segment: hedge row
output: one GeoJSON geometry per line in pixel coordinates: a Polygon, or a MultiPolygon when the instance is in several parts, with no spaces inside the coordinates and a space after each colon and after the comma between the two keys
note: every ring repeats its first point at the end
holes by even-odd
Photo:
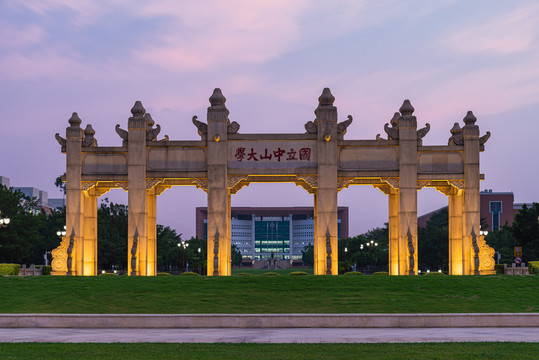
{"type": "Polygon", "coordinates": [[[0,264],[0,275],[19,275],[21,267],[21,265],[19,264],[10,264],[2,263],[4,264],[0,264]]]}
{"type": "Polygon", "coordinates": [[[539,261],[529,261],[528,264],[529,273],[531,274],[535,274],[539,275],[539,261]]]}

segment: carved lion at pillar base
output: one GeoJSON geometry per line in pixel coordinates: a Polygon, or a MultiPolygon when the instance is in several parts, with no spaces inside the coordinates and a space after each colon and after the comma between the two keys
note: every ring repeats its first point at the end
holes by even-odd
{"type": "Polygon", "coordinates": [[[52,269],[52,275],[65,275],[67,271],[67,257],[68,259],[67,249],[69,245],[68,239],[63,235],[60,245],[51,252],[53,258],[51,263],[52,269]]]}

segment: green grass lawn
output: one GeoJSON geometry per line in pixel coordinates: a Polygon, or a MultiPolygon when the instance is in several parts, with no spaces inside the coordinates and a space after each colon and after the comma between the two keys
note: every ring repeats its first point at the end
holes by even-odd
{"type": "Polygon", "coordinates": [[[293,268],[273,270],[264,269],[248,268],[232,268],[232,275],[243,274],[258,275],[262,275],[266,273],[271,272],[277,273],[281,275],[287,275],[292,272],[299,271],[305,272],[311,275],[313,274],[313,268],[293,268]]]}
{"type": "Polygon", "coordinates": [[[177,276],[143,277],[108,276],[86,277],[39,276],[33,277],[0,277],[0,313],[382,313],[525,312],[539,312],[539,277],[535,276],[355,276],[282,276],[187,277],[177,276]]]}
{"type": "Polygon", "coordinates": [[[136,343],[126,344],[89,344],[11,343],[0,343],[0,354],[3,359],[112,359],[116,360],[129,359],[214,359],[218,360],[233,359],[255,359],[260,360],[293,359],[396,359],[538,359],[539,343],[436,343],[372,344],[161,344],[136,343]]]}

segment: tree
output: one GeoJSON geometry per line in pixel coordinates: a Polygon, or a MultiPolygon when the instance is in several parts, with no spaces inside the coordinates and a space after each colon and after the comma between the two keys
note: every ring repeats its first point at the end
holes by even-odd
{"type": "Polygon", "coordinates": [[[240,266],[242,263],[242,257],[241,253],[235,244],[232,244],[231,249],[231,255],[232,265],[236,266],[240,266]]]}
{"type": "Polygon", "coordinates": [[[500,228],[493,231],[489,231],[485,239],[488,245],[495,249],[500,255],[500,263],[512,263],[514,260],[514,248],[517,244],[514,236],[513,235],[513,230],[511,226],[505,225],[500,228]]]}
{"type": "Polygon", "coordinates": [[[313,245],[309,244],[304,247],[301,251],[302,255],[302,261],[305,266],[314,266],[314,249],[313,245]]]}
{"type": "Polygon", "coordinates": [[[522,246],[522,257],[525,262],[539,260],[539,203],[534,203],[529,208],[524,204],[522,209],[515,215],[512,227],[513,235],[516,240],[518,246],[522,246]]]}
{"type": "Polygon", "coordinates": [[[35,243],[38,242],[41,236],[39,230],[44,224],[46,218],[44,214],[35,214],[35,209],[37,205],[37,200],[28,198],[19,190],[0,185],[0,210],[3,216],[8,216],[11,220],[10,224],[4,228],[0,228],[0,262],[24,263],[29,260],[33,259],[32,254],[35,243]]]}
{"type": "Polygon", "coordinates": [[[65,197],[66,191],[66,183],[62,181],[62,176],[65,176],[66,174],[65,172],[64,174],[56,178],[55,181],[54,185],[60,190],[61,190],[65,197]]]}
{"type": "Polygon", "coordinates": [[[189,245],[186,249],[186,255],[191,269],[205,275],[207,266],[207,250],[206,252],[207,242],[204,240],[193,237],[188,241],[189,245]]]}
{"type": "Polygon", "coordinates": [[[182,267],[182,262],[185,263],[186,259],[184,258],[185,254],[178,245],[182,242],[181,234],[178,235],[175,230],[169,227],[170,226],[157,225],[157,267],[158,271],[165,271],[180,270],[182,267]]]}
{"type": "Polygon", "coordinates": [[[427,223],[425,227],[418,229],[418,263],[420,268],[431,269],[435,270],[442,269],[448,269],[449,248],[448,245],[449,241],[448,220],[448,208],[444,208],[433,215],[427,223]]]}
{"type": "Polygon", "coordinates": [[[105,197],[98,210],[98,267],[102,269],[127,269],[127,247],[128,225],[128,210],[126,205],[120,204],[109,203],[105,197]]]}

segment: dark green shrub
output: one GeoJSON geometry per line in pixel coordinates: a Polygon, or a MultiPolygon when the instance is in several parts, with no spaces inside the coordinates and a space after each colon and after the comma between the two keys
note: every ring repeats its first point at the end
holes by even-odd
{"type": "Polygon", "coordinates": [[[264,276],[278,276],[281,275],[275,272],[267,272],[261,275],[264,276]]]}
{"type": "Polygon", "coordinates": [[[380,272],[375,272],[371,275],[380,275],[384,276],[385,275],[389,276],[389,272],[379,271],[380,272]]]}
{"type": "Polygon", "coordinates": [[[155,275],[158,276],[171,276],[171,274],[166,272],[159,272],[155,275]]]}
{"type": "Polygon", "coordinates": [[[497,275],[503,275],[504,273],[504,265],[502,264],[495,264],[495,266],[494,267],[497,275]]]}
{"type": "Polygon", "coordinates": [[[303,276],[308,275],[308,273],[303,271],[292,271],[294,272],[290,272],[289,275],[296,276],[303,276]]]}
{"type": "Polygon", "coordinates": [[[442,272],[439,272],[435,271],[437,272],[425,272],[424,275],[434,276],[447,275],[442,272]]]}
{"type": "Polygon", "coordinates": [[[19,275],[21,267],[21,265],[19,264],[7,264],[3,263],[5,264],[0,264],[0,275],[19,275]]]}
{"type": "Polygon", "coordinates": [[[349,271],[351,272],[347,272],[342,275],[346,276],[350,276],[365,275],[361,272],[357,271],[349,271]]]}
{"type": "Polygon", "coordinates": [[[529,273],[539,275],[539,261],[529,261],[528,264],[529,273]]]}
{"type": "Polygon", "coordinates": [[[193,272],[184,272],[179,275],[181,276],[201,276],[197,273],[193,272]]]}
{"type": "Polygon", "coordinates": [[[238,273],[237,276],[251,276],[251,274],[249,273],[238,273]]]}

